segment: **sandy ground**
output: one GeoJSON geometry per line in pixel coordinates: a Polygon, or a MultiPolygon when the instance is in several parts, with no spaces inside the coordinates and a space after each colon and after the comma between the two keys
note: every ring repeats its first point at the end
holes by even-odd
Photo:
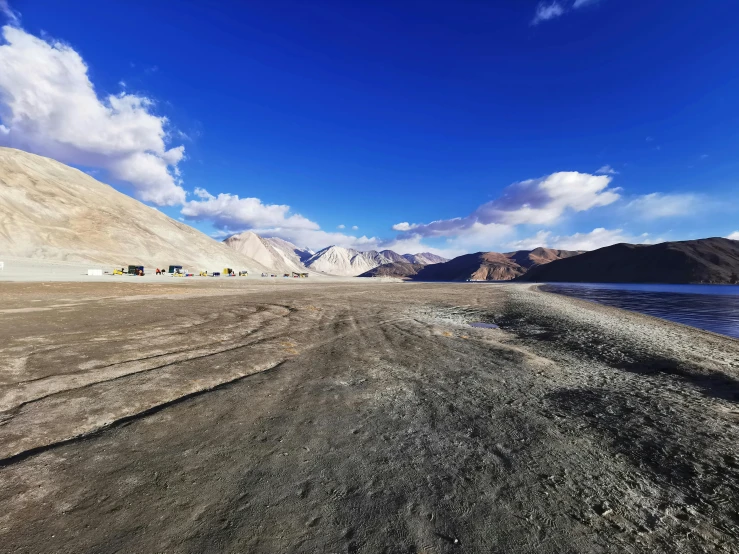
{"type": "Polygon", "coordinates": [[[0,552],[409,552],[667,552],[739,552],[739,341],[642,316],[537,291],[525,285],[504,285],[232,280],[122,282],[111,279],[94,282],[0,283],[0,552]],[[497,323],[501,329],[471,328],[471,322],[497,323]]]}

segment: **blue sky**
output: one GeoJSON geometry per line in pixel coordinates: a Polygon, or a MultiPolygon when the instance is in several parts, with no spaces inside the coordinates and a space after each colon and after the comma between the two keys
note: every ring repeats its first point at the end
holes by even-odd
{"type": "Polygon", "coordinates": [[[0,142],[51,156],[79,167],[209,234],[220,235],[249,228],[318,248],[334,243],[363,249],[388,246],[403,251],[431,250],[449,254],[545,245],[568,248],[592,248],[619,241],[645,242],[729,235],[739,230],[737,198],[739,167],[739,33],[735,33],[739,5],[730,1],[697,2],[606,0],[424,2],[266,1],[213,3],[128,0],[125,4],[17,0],[6,5],[0,0],[6,26],[0,56],[0,142]]]}

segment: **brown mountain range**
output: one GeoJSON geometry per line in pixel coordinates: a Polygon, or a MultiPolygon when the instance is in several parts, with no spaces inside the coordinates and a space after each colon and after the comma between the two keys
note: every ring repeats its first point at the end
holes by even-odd
{"type": "Polygon", "coordinates": [[[530,268],[581,253],[577,251],[568,251],[544,248],[537,248],[533,250],[518,251],[506,253],[488,252],[481,252],[460,256],[446,262],[419,267],[399,263],[385,264],[363,274],[360,276],[391,276],[424,281],[455,281],[478,280],[496,281],[501,280],[511,280],[526,273],[530,268]]]}
{"type": "Polygon", "coordinates": [[[617,244],[588,252],[574,258],[558,260],[546,265],[534,267],[519,280],[549,282],[605,282],[664,283],[714,283],[721,284],[736,283],[739,279],[739,241],[722,238],[709,238],[696,240],[663,243],[652,245],[617,244]]]}

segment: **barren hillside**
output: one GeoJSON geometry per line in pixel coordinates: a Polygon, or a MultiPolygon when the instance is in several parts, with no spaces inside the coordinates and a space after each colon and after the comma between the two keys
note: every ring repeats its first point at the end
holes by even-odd
{"type": "Polygon", "coordinates": [[[235,251],[195,229],[100,182],[83,172],[51,159],[8,148],[0,148],[0,254],[11,257],[90,262],[118,266],[135,263],[149,266],[184,265],[194,269],[219,270],[225,266],[256,271],[266,269],[254,260],[235,251]]]}

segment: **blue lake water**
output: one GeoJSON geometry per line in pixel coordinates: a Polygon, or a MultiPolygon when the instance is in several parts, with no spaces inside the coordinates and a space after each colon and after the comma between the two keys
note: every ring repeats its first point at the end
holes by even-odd
{"type": "Polygon", "coordinates": [[[561,294],[650,315],[737,338],[739,338],[739,285],[679,285],[633,284],[573,283],[543,284],[542,290],[561,294]]]}

